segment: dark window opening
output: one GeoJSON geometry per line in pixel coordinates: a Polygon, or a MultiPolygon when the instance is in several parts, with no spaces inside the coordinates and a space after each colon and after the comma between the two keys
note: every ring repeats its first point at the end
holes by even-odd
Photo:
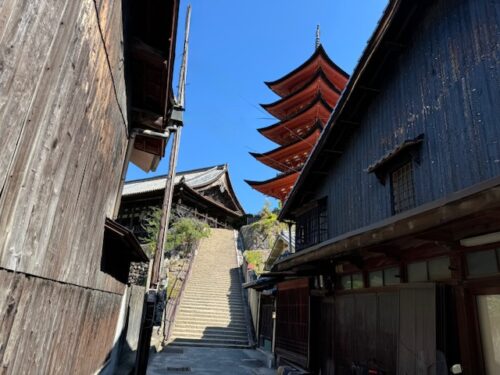
{"type": "Polygon", "coordinates": [[[308,210],[298,217],[296,223],[296,247],[297,251],[311,246],[324,241],[328,239],[328,223],[327,202],[326,197],[317,201],[317,205],[314,207],[308,210]]]}
{"type": "Polygon", "coordinates": [[[413,166],[411,161],[409,161],[395,169],[390,173],[391,181],[392,210],[393,214],[397,214],[412,208],[415,207],[415,194],[413,172],[413,166]]]}

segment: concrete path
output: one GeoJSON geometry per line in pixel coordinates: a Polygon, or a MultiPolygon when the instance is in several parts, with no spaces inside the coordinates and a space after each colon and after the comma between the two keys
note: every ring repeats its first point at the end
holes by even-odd
{"type": "Polygon", "coordinates": [[[276,375],[276,370],[266,368],[265,364],[266,360],[264,355],[260,352],[255,350],[248,349],[215,348],[207,347],[167,347],[162,352],[153,354],[150,356],[147,375],[172,375],[176,374],[211,375],[276,375]]]}

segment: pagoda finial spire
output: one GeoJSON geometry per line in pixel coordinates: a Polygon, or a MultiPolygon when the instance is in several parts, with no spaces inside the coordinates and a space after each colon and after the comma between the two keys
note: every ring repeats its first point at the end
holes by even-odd
{"type": "Polygon", "coordinates": [[[315,49],[318,49],[321,43],[320,40],[320,26],[319,24],[317,25],[316,34],[315,45],[315,49]]]}

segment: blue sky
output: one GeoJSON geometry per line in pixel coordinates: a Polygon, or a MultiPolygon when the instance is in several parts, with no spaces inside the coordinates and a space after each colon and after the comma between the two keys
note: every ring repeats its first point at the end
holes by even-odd
{"type": "MultiPolygon", "coordinates": [[[[321,41],[330,57],[341,67],[350,74],[354,68],[387,3],[387,0],[311,0],[306,2],[299,0],[181,0],[178,35],[176,73],[182,54],[183,37],[186,6],[191,3],[192,11],[188,73],[186,92],[186,110],[177,171],[228,163],[232,184],[241,203],[248,213],[258,213],[267,198],[275,206],[276,202],[251,189],[243,180],[263,180],[276,176],[276,171],[262,164],[249,155],[248,151],[265,152],[278,146],[259,134],[256,129],[277,122],[258,105],[273,102],[279,98],[265,86],[264,81],[276,80],[301,64],[314,52],[315,32],[317,23],[321,28],[321,41]]],[[[163,158],[156,172],[146,174],[131,164],[126,180],[149,177],[160,174],[166,174],[168,170],[168,158],[163,158]]]]}

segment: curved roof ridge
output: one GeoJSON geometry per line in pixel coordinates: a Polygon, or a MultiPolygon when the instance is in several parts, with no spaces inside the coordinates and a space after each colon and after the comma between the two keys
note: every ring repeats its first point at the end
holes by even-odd
{"type": "Polygon", "coordinates": [[[267,108],[277,106],[282,103],[283,103],[300,94],[310,87],[320,78],[325,83],[326,83],[329,88],[340,96],[342,91],[334,85],[328,78],[320,68],[316,74],[299,89],[293,92],[286,96],[279,99],[274,102],[267,104],[260,104],[260,106],[267,110],[267,108]]]}
{"type": "Polygon", "coordinates": [[[264,153],[261,153],[249,152],[251,155],[255,157],[260,156],[260,157],[265,156],[263,157],[268,156],[273,153],[280,151],[293,146],[301,142],[303,142],[314,134],[317,130],[321,130],[322,128],[320,124],[319,125],[320,121],[316,121],[312,128],[303,137],[297,136],[298,139],[286,145],[283,145],[271,150],[264,153]]]}
{"type": "Polygon", "coordinates": [[[277,84],[281,83],[294,75],[298,72],[306,67],[316,58],[320,55],[322,55],[330,65],[342,75],[346,78],[349,78],[349,75],[329,57],[321,43],[311,56],[303,63],[293,70],[287,74],[276,80],[272,81],[265,81],[264,83],[273,91],[274,91],[272,87],[277,84]]]}
{"type": "Polygon", "coordinates": [[[317,95],[313,101],[308,105],[299,111],[291,117],[285,120],[277,122],[271,125],[257,129],[258,132],[264,135],[265,132],[267,131],[283,125],[289,122],[303,114],[314,107],[316,104],[321,103],[325,108],[331,112],[333,109],[326,101],[321,95],[317,95]]]}

